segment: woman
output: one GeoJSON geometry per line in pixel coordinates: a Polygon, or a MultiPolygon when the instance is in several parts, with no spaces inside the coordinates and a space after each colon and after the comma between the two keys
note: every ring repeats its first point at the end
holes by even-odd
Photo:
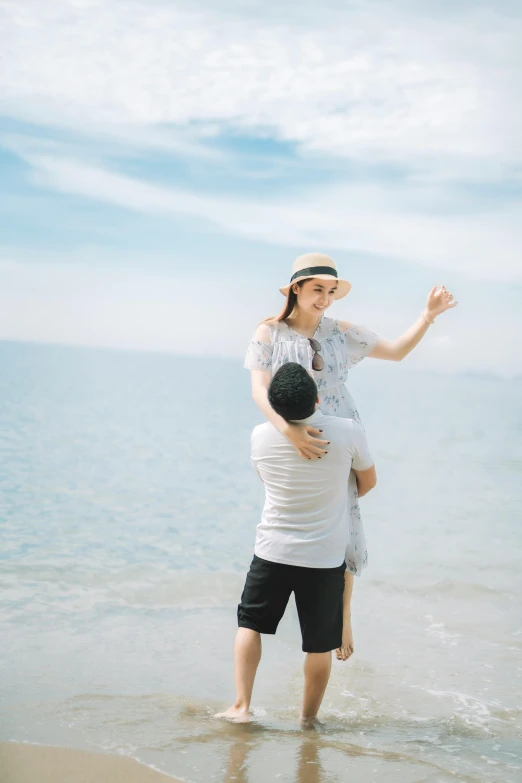
{"type": "MultiPolygon", "coordinates": [[[[320,405],[322,413],[361,420],[345,383],[350,369],[367,356],[399,362],[415,348],[437,316],[458,305],[446,287],[435,287],[429,293],[424,311],[413,325],[400,337],[393,341],[381,339],[367,328],[327,317],[324,313],[336,299],[342,299],[351,289],[350,282],[338,278],[335,262],[328,256],[318,253],[309,253],[298,258],[294,263],[290,283],[279,290],[287,299],[280,316],[267,319],[258,326],[247,353],[245,367],[251,370],[253,398],[263,413],[294,446],[302,457],[309,459],[321,458],[326,452],[327,441],[320,439],[320,431],[311,427],[288,423],[275,413],[268,401],[268,387],[272,376],[281,365],[289,361],[298,362],[312,373],[318,386],[320,405]]],[[[353,651],[349,601],[355,573],[359,575],[368,562],[358,502],[356,483],[352,473],[349,489],[350,501],[350,541],[346,552],[345,629],[342,649],[337,651],[337,657],[345,660],[353,651]]]]}

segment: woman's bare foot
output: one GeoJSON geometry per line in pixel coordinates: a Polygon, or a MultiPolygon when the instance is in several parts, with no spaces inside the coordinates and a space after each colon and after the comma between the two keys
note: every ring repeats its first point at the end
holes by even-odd
{"type": "Polygon", "coordinates": [[[225,711],[214,715],[215,718],[220,718],[229,720],[238,723],[249,723],[252,719],[252,713],[246,708],[233,705],[225,711]]]}
{"type": "Polygon", "coordinates": [[[343,617],[343,623],[342,646],[335,650],[337,660],[346,661],[353,654],[354,650],[353,634],[351,624],[351,616],[343,617]]]}

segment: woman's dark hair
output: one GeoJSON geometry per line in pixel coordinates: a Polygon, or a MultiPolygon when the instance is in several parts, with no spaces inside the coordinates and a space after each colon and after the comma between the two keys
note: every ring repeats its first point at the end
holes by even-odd
{"type": "MultiPolygon", "coordinates": [[[[286,301],[282,311],[278,316],[268,318],[262,323],[271,322],[278,322],[285,321],[293,312],[297,303],[297,295],[293,290],[293,286],[291,285],[288,292],[286,301]]],[[[296,284],[300,289],[303,284],[312,279],[313,278],[306,278],[297,282],[296,284]]]]}
{"type": "Polygon", "coordinates": [[[274,410],[287,421],[302,420],[314,414],[318,393],[316,383],[309,373],[299,364],[289,361],[277,370],[272,379],[268,389],[268,400],[274,410]]]}

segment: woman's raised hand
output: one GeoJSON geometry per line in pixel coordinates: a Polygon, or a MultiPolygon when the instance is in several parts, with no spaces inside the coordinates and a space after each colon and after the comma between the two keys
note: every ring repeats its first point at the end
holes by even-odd
{"type": "Polygon", "coordinates": [[[323,447],[328,445],[328,441],[320,439],[322,431],[313,427],[301,424],[287,423],[283,433],[296,449],[301,457],[308,459],[314,459],[321,458],[328,451],[323,447]]]}
{"type": "Polygon", "coordinates": [[[454,298],[453,294],[444,286],[434,286],[428,295],[425,312],[427,316],[430,320],[434,320],[436,316],[440,315],[447,310],[456,307],[458,303],[454,298]]]}

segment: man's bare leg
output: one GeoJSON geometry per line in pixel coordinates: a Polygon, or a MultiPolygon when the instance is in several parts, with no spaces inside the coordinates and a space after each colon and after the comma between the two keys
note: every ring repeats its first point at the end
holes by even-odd
{"type": "Polygon", "coordinates": [[[331,669],[331,652],[324,653],[307,653],[304,665],[304,677],[305,675],[303,706],[301,718],[305,722],[309,722],[316,718],[319,709],[329,680],[331,669]]]}
{"type": "Polygon", "coordinates": [[[261,657],[261,635],[257,632],[247,628],[240,627],[237,632],[234,644],[234,667],[236,691],[236,699],[233,705],[224,712],[216,714],[215,718],[226,718],[239,722],[248,722],[251,716],[249,711],[254,682],[257,670],[261,657]]]}
{"type": "Polygon", "coordinates": [[[342,646],[335,651],[338,660],[346,661],[354,652],[354,644],[351,623],[351,600],[353,588],[354,575],[345,570],[345,584],[343,596],[343,623],[342,646]]]}

